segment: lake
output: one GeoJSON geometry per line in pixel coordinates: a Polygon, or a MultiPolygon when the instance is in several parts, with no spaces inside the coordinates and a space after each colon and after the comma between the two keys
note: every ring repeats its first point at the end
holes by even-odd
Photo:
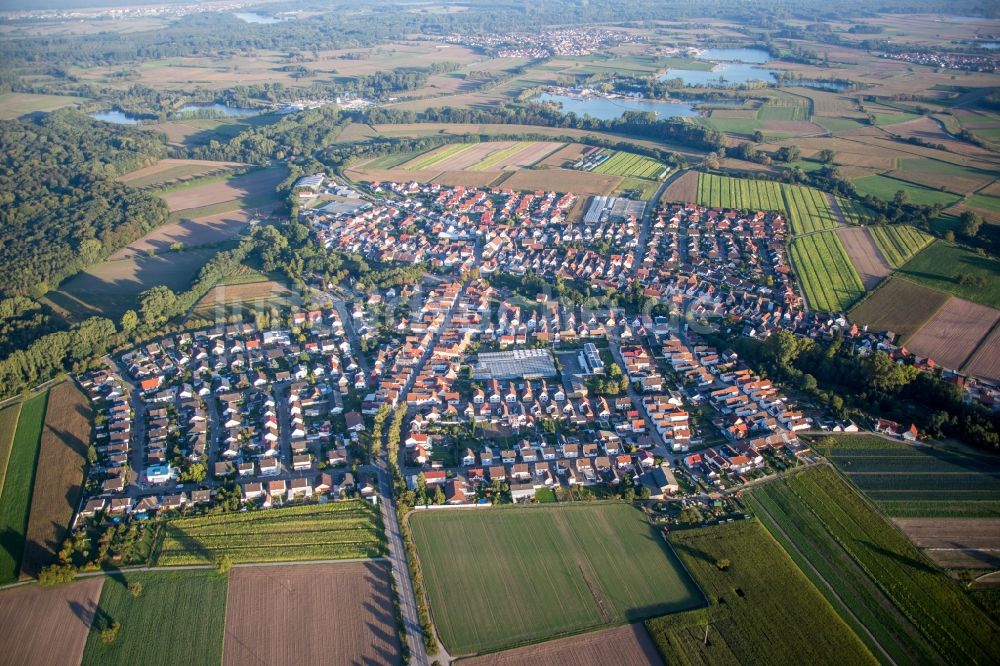
{"type": "Polygon", "coordinates": [[[651,111],[661,118],[679,117],[686,116],[690,117],[699,115],[690,103],[632,99],[624,98],[608,99],[596,97],[580,98],[558,94],[544,93],[532,99],[534,101],[559,103],[564,113],[574,113],[581,116],[588,115],[601,120],[608,120],[620,117],[627,111],[651,111]]]}
{"type": "Polygon", "coordinates": [[[670,69],[664,74],[657,78],[662,81],[679,77],[686,86],[709,87],[728,87],[753,81],[762,81],[773,84],[777,80],[773,73],[768,70],[750,64],[733,62],[719,64],[709,71],[670,69]]]}
{"type": "Polygon", "coordinates": [[[201,111],[211,111],[226,117],[247,117],[261,114],[261,111],[256,109],[233,107],[219,103],[211,104],[192,104],[186,105],[177,111],[178,114],[186,114],[201,111]]]}
{"type": "Polygon", "coordinates": [[[237,18],[247,23],[258,24],[272,24],[281,22],[287,20],[291,20],[288,18],[278,18],[253,12],[234,12],[233,15],[237,18]]]}
{"type": "Polygon", "coordinates": [[[851,88],[851,84],[839,81],[833,81],[810,79],[789,79],[782,84],[791,87],[798,86],[832,92],[839,92],[851,88]]]}
{"type": "Polygon", "coordinates": [[[128,125],[138,124],[143,120],[139,117],[131,116],[117,109],[107,111],[90,113],[89,116],[94,119],[115,124],[128,125]]]}
{"type": "Polygon", "coordinates": [[[761,64],[767,62],[772,59],[770,54],[767,50],[756,48],[711,48],[703,50],[697,59],[715,62],[736,62],[754,64],[761,64]]]}

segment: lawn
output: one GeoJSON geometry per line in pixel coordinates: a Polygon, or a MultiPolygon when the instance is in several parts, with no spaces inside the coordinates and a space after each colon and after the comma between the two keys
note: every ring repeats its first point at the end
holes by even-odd
{"type": "MultiPolygon", "coordinates": [[[[94,622],[88,636],[82,662],[83,666],[130,666],[134,664],[183,664],[217,666],[221,663],[226,610],[227,577],[212,571],[199,571],[140,573],[109,576],[104,584],[94,622]],[[121,628],[116,641],[109,645],[101,642],[100,631],[114,621],[120,622],[121,628]],[[132,582],[142,584],[142,595],[134,599],[127,587],[132,582]]],[[[259,612],[269,612],[265,607],[259,612]]]]}
{"type": "Polygon", "coordinates": [[[968,300],[995,308],[1000,308],[1000,260],[986,256],[981,256],[972,251],[953,244],[938,240],[919,253],[899,269],[899,274],[919,283],[954,294],[968,300]],[[967,283],[961,283],[964,276],[967,283]],[[976,284],[981,279],[982,285],[976,284]]]}
{"type": "Polygon", "coordinates": [[[918,252],[928,246],[935,238],[909,225],[873,225],[869,229],[876,244],[890,266],[894,268],[899,268],[918,252]]]}
{"type": "Polygon", "coordinates": [[[382,556],[385,551],[385,539],[379,511],[366,501],[352,501],[298,506],[234,514],[218,514],[172,520],[165,524],[155,558],[157,565],[169,566],[211,563],[226,553],[237,563],[365,558],[382,556]]]}
{"type": "Polygon", "coordinates": [[[438,634],[452,656],[492,651],[601,627],[617,625],[703,605],[702,595],[659,534],[636,508],[624,503],[583,503],[530,507],[411,513],[412,529],[438,634]]]}
{"type": "Polygon", "coordinates": [[[890,277],[850,311],[849,317],[851,321],[860,325],[868,325],[871,331],[892,331],[897,335],[896,343],[905,342],[933,317],[949,298],[948,294],[915,283],[898,277],[890,277]]]}
{"type": "Polygon", "coordinates": [[[864,296],[865,290],[856,270],[851,263],[837,234],[833,232],[824,232],[799,237],[794,239],[791,245],[790,258],[809,305],[816,310],[835,312],[845,311],[853,304],[864,296]]]}
{"type": "Polygon", "coordinates": [[[22,405],[7,466],[2,494],[0,494],[0,584],[12,582],[18,578],[23,554],[40,440],[45,415],[48,393],[44,392],[26,401],[22,405]]]}
{"type": "Polygon", "coordinates": [[[874,664],[875,660],[864,645],[758,521],[743,521],[704,529],[673,532],[670,539],[682,561],[712,601],[710,608],[649,620],[647,627],[667,663],[764,665],[771,664],[812,663],[874,664]],[[728,559],[730,565],[723,571],[715,563],[728,559]],[[707,646],[704,641],[706,626],[710,622],[707,646]]]}
{"type": "MultiPolygon", "coordinates": [[[[996,663],[1000,658],[1000,645],[994,640],[1000,629],[964,595],[958,585],[938,569],[854,489],[830,468],[823,467],[754,488],[750,495],[755,511],[800,565],[808,567],[814,581],[823,578],[844,602],[834,604],[846,620],[847,608],[876,636],[878,643],[899,663],[996,663]]],[[[829,598],[833,597],[828,588],[820,587],[829,598]]]]}
{"type": "Polygon", "coordinates": [[[948,192],[936,190],[882,175],[871,175],[862,177],[851,181],[860,194],[869,194],[886,201],[891,201],[899,190],[906,193],[910,202],[917,204],[929,206],[938,203],[944,207],[948,207],[958,201],[960,197],[948,192]]]}

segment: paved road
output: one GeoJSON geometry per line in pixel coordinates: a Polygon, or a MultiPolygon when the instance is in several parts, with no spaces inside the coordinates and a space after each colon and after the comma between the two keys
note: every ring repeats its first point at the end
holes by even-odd
{"type": "Polygon", "coordinates": [[[141,489],[139,485],[144,473],[144,457],[146,441],[146,406],[141,396],[138,384],[123,370],[111,356],[101,358],[108,367],[126,386],[129,392],[129,400],[133,413],[129,457],[129,481],[127,492],[129,496],[135,496],[141,489]]]}

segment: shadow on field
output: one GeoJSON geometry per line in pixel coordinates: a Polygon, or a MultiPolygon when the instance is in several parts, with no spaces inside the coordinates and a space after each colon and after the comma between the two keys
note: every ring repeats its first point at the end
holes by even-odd
{"type": "Polygon", "coordinates": [[[113,618],[96,603],[91,598],[82,604],[76,601],[70,601],[68,605],[71,611],[88,629],[92,627],[97,630],[101,630],[111,626],[113,622],[113,618]]]}
{"type": "Polygon", "coordinates": [[[934,574],[940,573],[936,568],[926,563],[898,553],[893,552],[875,544],[865,540],[861,540],[860,543],[871,550],[883,556],[893,560],[903,566],[934,574]]]}

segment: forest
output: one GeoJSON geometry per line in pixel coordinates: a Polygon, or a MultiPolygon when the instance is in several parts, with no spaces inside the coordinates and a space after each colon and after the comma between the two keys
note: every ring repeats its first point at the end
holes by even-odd
{"type": "Polygon", "coordinates": [[[162,139],[155,134],[94,121],[72,110],[0,122],[0,151],[6,158],[0,173],[0,297],[21,294],[41,295],[66,277],[98,261],[167,220],[167,206],[160,199],[116,182],[117,175],[148,165],[167,155],[162,139]]]}

